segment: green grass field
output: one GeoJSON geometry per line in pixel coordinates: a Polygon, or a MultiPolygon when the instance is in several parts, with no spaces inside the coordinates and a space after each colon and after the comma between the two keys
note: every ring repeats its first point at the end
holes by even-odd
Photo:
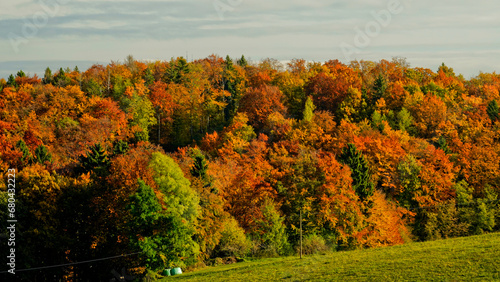
{"type": "Polygon", "coordinates": [[[202,270],[166,278],[160,281],[178,280],[195,281],[330,281],[474,281],[500,281],[500,233],[419,243],[413,243],[392,247],[331,253],[323,255],[316,255],[306,256],[302,258],[294,257],[264,259],[214,267],[208,267],[202,270]]]}

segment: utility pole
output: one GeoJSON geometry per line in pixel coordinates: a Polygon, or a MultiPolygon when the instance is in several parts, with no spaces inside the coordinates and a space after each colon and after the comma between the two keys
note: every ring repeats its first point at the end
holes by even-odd
{"type": "Polygon", "coordinates": [[[302,212],[300,209],[300,259],[302,259],[302,212]]]}
{"type": "Polygon", "coordinates": [[[107,89],[109,95],[110,87],[110,71],[108,67],[107,71],[108,71],[107,75],[108,73],[107,82],[107,89]]]}

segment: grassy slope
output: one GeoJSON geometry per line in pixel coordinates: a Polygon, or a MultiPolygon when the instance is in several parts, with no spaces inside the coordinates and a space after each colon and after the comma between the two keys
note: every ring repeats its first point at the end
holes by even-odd
{"type": "Polygon", "coordinates": [[[362,281],[459,281],[479,280],[483,281],[500,280],[500,233],[420,243],[414,243],[398,246],[374,249],[340,252],[323,255],[306,256],[302,260],[297,257],[291,257],[267,259],[208,268],[194,272],[172,277],[167,277],[163,281],[175,280],[202,281],[303,281],[311,280],[328,281],[347,281],[351,280],[362,281]]]}

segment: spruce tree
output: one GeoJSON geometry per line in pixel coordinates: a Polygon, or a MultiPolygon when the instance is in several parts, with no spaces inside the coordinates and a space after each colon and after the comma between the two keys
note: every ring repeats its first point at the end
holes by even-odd
{"type": "Polygon", "coordinates": [[[194,156],[194,163],[191,169],[191,173],[194,177],[198,177],[202,180],[206,178],[208,166],[205,159],[204,155],[200,152],[194,156]]]}
{"type": "Polygon", "coordinates": [[[16,147],[19,148],[22,153],[21,162],[25,165],[29,164],[32,160],[32,156],[30,152],[28,147],[24,141],[24,140],[20,139],[16,144],[16,147]]]}
{"type": "Polygon", "coordinates": [[[372,101],[373,105],[381,98],[384,96],[388,88],[386,79],[381,75],[379,75],[375,81],[373,86],[372,89],[373,90],[372,95],[372,101]]]}
{"type": "Polygon", "coordinates": [[[57,78],[63,78],[65,76],[65,72],[62,67],[61,67],[57,76],[57,78]]]}
{"type": "Polygon", "coordinates": [[[9,74],[11,75],[8,78],[7,85],[14,87],[17,87],[17,82],[16,84],[15,78],[13,74],[9,74]]]}
{"type": "Polygon", "coordinates": [[[356,147],[354,144],[349,143],[343,150],[339,160],[351,168],[351,174],[353,181],[353,188],[362,201],[364,201],[374,193],[374,185],[371,180],[371,176],[369,167],[368,163],[360,151],[356,147]]]}
{"type": "Polygon", "coordinates": [[[145,72],[144,77],[145,84],[146,86],[150,86],[150,85],[154,84],[155,80],[155,79],[152,72],[150,68],[148,67],[145,72]]]}
{"type": "Polygon", "coordinates": [[[48,150],[46,146],[42,145],[39,145],[35,150],[35,158],[38,163],[43,164],[48,161],[49,162],[53,161],[52,160],[52,157],[48,150]]]}
{"type": "Polygon", "coordinates": [[[227,126],[231,123],[238,109],[240,100],[242,95],[241,91],[238,86],[242,80],[238,75],[231,59],[229,56],[227,56],[224,65],[223,79],[224,85],[223,84],[224,90],[228,91],[231,95],[226,98],[227,105],[224,109],[224,119],[227,126]]]}
{"type": "Polygon", "coordinates": [[[248,63],[245,57],[244,56],[243,54],[242,56],[238,61],[237,59],[237,64],[242,67],[246,67],[248,64],[248,63]]]}
{"type": "Polygon", "coordinates": [[[64,87],[71,83],[71,79],[67,76],[66,75],[66,71],[61,68],[60,69],[58,73],[54,78],[54,84],[55,84],[61,87],[64,87]]]}
{"type": "Polygon", "coordinates": [[[125,154],[128,150],[129,148],[128,143],[122,140],[120,140],[114,144],[113,150],[113,154],[116,155],[125,154]]]}
{"type": "Polygon", "coordinates": [[[446,139],[442,136],[440,136],[436,143],[436,147],[442,149],[446,154],[450,154],[451,152],[448,146],[446,139]]]}
{"type": "Polygon", "coordinates": [[[179,84],[186,82],[185,74],[186,74],[190,72],[189,65],[185,58],[181,57],[176,60],[176,61],[172,60],[170,69],[167,70],[165,74],[167,76],[167,80],[168,80],[174,83],[179,84]]]}
{"type": "Polygon", "coordinates": [[[497,100],[493,100],[488,104],[487,109],[487,113],[492,121],[492,122],[496,121],[499,117],[499,107],[496,101],[497,100]]]}
{"type": "Polygon", "coordinates": [[[45,84],[51,84],[53,81],[52,72],[50,68],[48,67],[47,67],[44,74],[44,78],[42,79],[42,83],[45,84]]]}
{"type": "Polygon", "coordinates": [[[108,173],[109,165],[110,167],[110,162],[106,153],[103,147],[98,143],[90,147],[90,151],[86,155],[80,157],[80,162],[83,172],[87,172],[92,171],[98,176],[104,176],[108,173]]]}

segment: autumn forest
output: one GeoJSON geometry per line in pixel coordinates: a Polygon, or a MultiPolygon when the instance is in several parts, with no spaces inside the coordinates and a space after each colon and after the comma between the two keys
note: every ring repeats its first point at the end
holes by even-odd
{"type": "MultiPolygon", "coordinates": [[[[300,251],[300,225],[303,254],[379,247],[500,231],[500,74],[483,72],[468,80],[443,63],[437,70],[413,67],[403,58],[378,61],[353,61],[347,65],[335,60],[320,63],[296,59],[284,64],[271,58],[252,63],[244,58],[211,56],[189,62],[181,57],[167,61],[141,62],[130,56],[123,61],[93,66],[86,70],[73,69],[45,70],[44,78],[20,72],[0,81],[0,170],[3,177],[0,184],[1,226],[6,231],[8,212],[8,172],[15,168],[16,263],[17,277],[25,281],[56,281],[60,280],[109,281],[112,271],[123,269],[135,277],[153,276],[172,266],[187,269],[239,261],[244,258],[295,255],[300,251]]],[[[9,248],[2,242],[2,257],[9,248]]]]}

